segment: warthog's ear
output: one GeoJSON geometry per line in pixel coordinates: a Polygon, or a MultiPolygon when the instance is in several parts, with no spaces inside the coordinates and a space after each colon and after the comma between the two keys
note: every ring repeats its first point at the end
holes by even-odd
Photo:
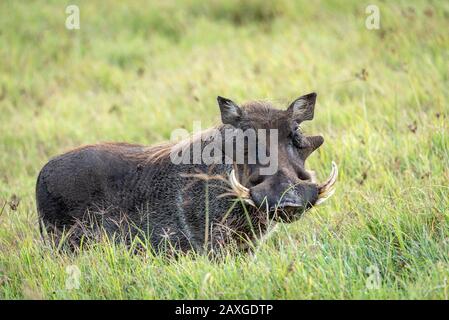
{"type": "Polygon", "coordinates": [[[218,96],[217,98],[218,104],[220,108],[221,113],[221,117],[223,124],[230,124],[234,126],[238,124],[240,120],[242,115],[242,111],[240,107],[231,100],[218,96]]]}
{"type": "Polygon", "coordinates": [[[317,94],[313,92],[302,96],[293,101],[288,108],[288,112],[290,112],[292,119],[299,123],[305,121],[313,119],[314,115],[314,111],[317,94]]]}

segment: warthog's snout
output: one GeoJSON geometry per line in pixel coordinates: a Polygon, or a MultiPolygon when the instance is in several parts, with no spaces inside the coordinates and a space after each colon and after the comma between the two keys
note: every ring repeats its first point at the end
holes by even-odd
{"type": "Polygon", "coordinates": [[[284,174],[280,173],[262,178],[254,185],[248,188],[239,183],[233,170],[231,173],[230,178],[231,185],[235,192],[245,201],[250,205],[269,212],[276,220],[289,221],[293,221],[301,215],[307,209],[315,205],[319,205],[334,194],[335,190],[335,185],[338,175],[338,168],[335,162],[332,162],[332,169],[328,179],[322,184],[317,183],[316,179],[313,174],[309,174],[310,178],[307,180],[300,180],[295,183],[290,183],[280,180],[286,180],[284,174]]]}

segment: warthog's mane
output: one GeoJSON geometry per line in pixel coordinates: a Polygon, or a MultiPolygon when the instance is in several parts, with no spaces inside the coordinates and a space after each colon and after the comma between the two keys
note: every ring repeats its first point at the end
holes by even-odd
{"type": "MultiPolygon", "coordinates": [[[[214,131],[218,131],[222,132],[226,129],[234,127],[227,125],[219,124],[193,134],[179,141],[164,141],[150,146],[123,142],[103,142],[96,144],[92,144],[84,145],[80,147],[68,150],[69,153],[78,151],[89,148],[94,148],[118,154],[125,159],[139,162],[143,164],[159,164],[170,160],[170,153],[190,148],[194,143],[200,140],[205,141],[212,135],[214,131]]],[[[255,122],[266,122],[274,119],[278,117],[279,110],[274,108],[270,102],[261,100],[247,102],[241,106],[243,110],[255,116],[255,122]]],[[[254,127],[250,121],[241,125],[245,128],[254,127]]]]}
{"type": "MultiPolygon", "coordinates": [[[[235,129],[234,127],[227,125],[220,124],[191,135],[180,141],[174,142],[173,141],[163,142],[146,148],[145,152],[146,156],[146,161],[150,163],[157,163],[168,159],[171,152],[177,152],[184,149],[188,149],[196,142],[200,140],[205,141],[209,140],[212,135],[213,137],[213,132],[217,130],[222,133],[226,129],[235,129]]],[[[254,101],[247,102],[241,106],[243,110],[253,115],[255,121],[260,123],[269,122],[279,117],[279,110],[274,108],[270,102],[261,100],[256,100],[254,101]]],[[[243,129],[253,128],[253,124],[250,120],[242,124],[243,129]]]]}

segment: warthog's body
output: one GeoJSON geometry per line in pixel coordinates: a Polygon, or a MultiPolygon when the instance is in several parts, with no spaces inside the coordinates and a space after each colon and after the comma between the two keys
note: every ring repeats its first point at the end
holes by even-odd
{"type": "MultiPolygon", "coordinates": [[[[170,156],[173,145],[169,144],[150,147],[120,143],[110,143],[81,147],[52,159],[44,166],[39,175],[36,188],[37,204],[41,224],[49,234],[58,237],[64,233],[75,247],[84,237],[91,238],[103,233],[128,242],[135,236],[139,235],[149,239],[156,250],[166,245],[185,251],[190,249],[215,248],[234,240],[241,243],[262,235],[274,220],[293,221],[307,209],[329,196],[334,180],[320,186],[310,179],[310,175],[304,168],[305,158],[323,143],[322,137],[305,137],[297,130],[299,122],[312,119],[316,94],[310,94],[295,100],[287,111],[278,110],[265,103],[252,103],[241,109],[231,101],[223,98],[218,98],[223,122],[218,128],[218,133],[227,129],[275,129],[279,131],[279,146],[277,156],[278,167],[274,173],[269,175],[260,174],[265,165],[246,163],[234,166],[230,164],[174,164],[170,156]],[[244,187],[234,176],[242,177],[244,187]]],[[[207,146],[210,140],[201,143],[201,148],[207,146]]],[[[188,143],[188,150],[193,146],[188,143]]]]}
{"type": "MultiPolygon", "coordinates": [[[[185,250],[192,248],[198,249],[204,245],[206,240],[206,205],[209,215],[209,224],[232,223],[232,227],[244,229],[245,214],[242,205],[235,205],[225,221],[220,221],[232,205],[229,197],[219,197],[228,187],[225,181],[218,179],[205,180],[198,176],[198,171],[226,177],[232,169],[232,165],[219,165],[209,168],[204,165],[172,164],[168,157],[163,161],[147,161],[152,148],[135,145],[121,144],[101,144],[81,148],[56,157],[44,166],[39,176],[37,184],[37,200],[40,216],[50,232],[64,229],[73,232],[70,240],[79,241],[81,236],[86,235],[100,227],[109,234],[130,237],[142,232],[150,239],[155,248],[167,244],[165,240],[170,240],[170,244],[185,250]],[[209,199],[206,203],[206,194],[209,199]]],[[[208,233],[208,237],[215,237],[215,244],[223,243],[229,230],[214,225],[212,234],[208,233]]]]}

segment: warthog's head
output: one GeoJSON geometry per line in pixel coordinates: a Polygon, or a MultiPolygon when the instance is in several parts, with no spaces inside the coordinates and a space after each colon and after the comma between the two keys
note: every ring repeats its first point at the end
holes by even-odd
{"type": "MultiPolygon", "coordinates": [[[[300,97],[292,102],[286,110],[279,110],[272,107],[268,102],[251,102],[240,107],[232,101],[221,97],[217,98],[221,113],[222,122],[227,127],[243,132],[253,131],[256,137],[256,146],[251,146],[251,139],[244,139],[244,165],[237,166],[238,170],[233,170],[229,178],[233,189],[243,199],[248,203],[261,209],[268,210],[274,219],[284,221],[293,221],[309,208],[322,202],[334,193],[334,186],[337,176],[337,166],[332,162],[332,171],[328,180],[321,184],[317,183],[313,172],[305,169],[305,162],[308,156],[323,144],[324,140],[322,136],[305,136],[300,129],[300,123],[313,119],[317,93],[311,93],[300,97]],[[248,151],[252,148],[257,151],[254,161],[250,161],[248,151]],[[266,159],[262,159],[261,155],[268,155],[271,163],[267,163],[266,159]],[[277,131],[276,135],[271,135],[267,132],[277,131]],[[277,163],[273,169],[273,161],[277,163]],[[261,139],[266,141],[260,143],[261,139]],[[264,137],[260,136],[265,132],[264,137]]],[[[239,155],[233,153],[234,158],[239,155]]]]}

